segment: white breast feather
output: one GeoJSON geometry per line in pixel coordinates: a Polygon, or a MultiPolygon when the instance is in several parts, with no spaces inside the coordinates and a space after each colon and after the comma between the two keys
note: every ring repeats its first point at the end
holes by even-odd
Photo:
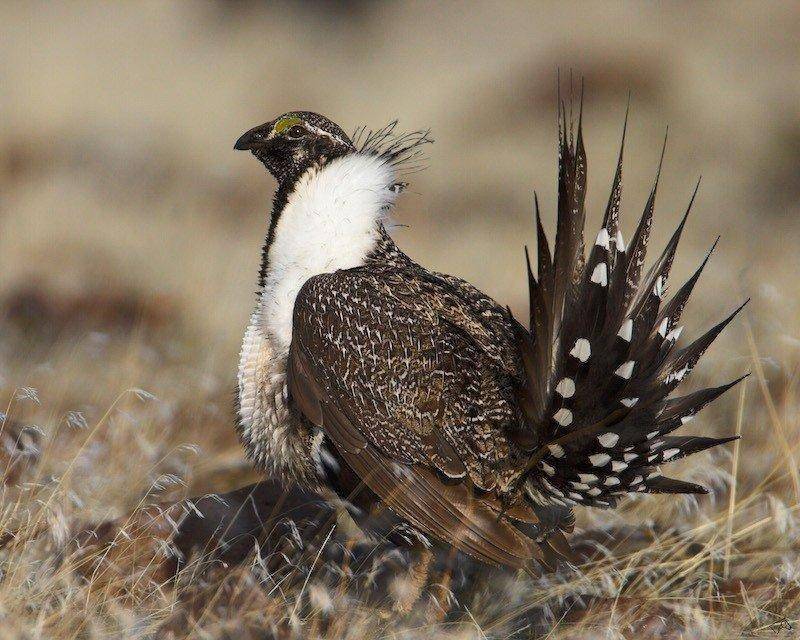
{"type": "Polygon", "coordinates": [[[316,275],[359,266],[375,245],[379,220],[385,217],[396,195],[388,188],[394,183],[394,173],[391,166],[374,156],[356,154],[337,159],[318,171],[310,171],[302,177],[281,214],[269,254],[269,268],[261,295],[263,305],[261,309],[264,326],[279,348],[288,349],[291,339],[292,314],[296,297],[303,284],[310,278],[316,275]]]}
{"type": "Polygon", "coordinates": [[[269,252],[268,271],[242,345],[238,376],[242,435],[257,463],[273,472],[299,477],[304,473],[303,444],[291,422],[284,395],[286,357],[291,341],[294,303],[301,287],[310,278],[316,275],[359,266],[374,247],[378,236],[378,223],[387,216],[396,194],[390,188],[394,182],[394,172],[391,166],[375,156],[356,154],[334,160],[320,170],[310,170],[301,178],[281,214],[269,252]]]}

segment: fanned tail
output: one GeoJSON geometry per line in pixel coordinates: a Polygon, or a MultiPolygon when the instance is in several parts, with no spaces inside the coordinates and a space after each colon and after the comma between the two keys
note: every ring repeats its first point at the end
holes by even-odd
{"type": "Polygon", "coordinates": [[[659,465],[735,439],[668,435],[694,417],[704,407],[743,379],[675,398],[668,397],[693,368],[717,336],[743,308],[744,304],[685,348],[677,347],[682,312],[717,242],[688,281],[666,303],[667,281],[679,242],[697,192],[696,186],[684,216],[657,261],[643,274],[664,150],[641,219],[627,247],[619,226],[619,217],[627,110],[617,165],[602,225],[586,257],[583,238],[587,167],[582,131],[582,105],[574,137],[563,104],[559,103],[558,211],[556,237],[552,253],[541,222],[538,197],[535,201],[537,237],[536,276],[527,251],[529,294],[529,327],[516,324],[516,334],[527,379],[518,396],[536,442],[524,477],[526,490],[536,503],[612,507],[625,492],[706,493],[702,486],[659,475],[659,465]]]}

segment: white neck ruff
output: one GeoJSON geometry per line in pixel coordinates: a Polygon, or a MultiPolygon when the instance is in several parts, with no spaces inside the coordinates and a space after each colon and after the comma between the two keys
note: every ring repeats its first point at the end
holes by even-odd
{"type": "Polygon", "coordinates": [[[308,476],[310,457],[307,438],[288,410],[285,383],[286,359],[292,336],[292,322],[295,300],[303,284],[313,276],[362,265],[379,238],[379,223],[387,216],[396,194],[391,188],[395,181],[393,166],[374,155],[353,154],[332,161],[322,168],[310,170],[301,177],[280,215],[269,251],[265,280],[243,341],[238,371],[240,436],[251,458],[262,468],[285,477],[300,479],[308,476]]]}
{"type": "Polygon", "coordinates": [[[321,169],[311,169],[301,177],[280,215],[268,257],[268,268],[260,295],[260,313],[262,326],[280,351],[287,351],[291,340],[293,307],[299,290],[308,279],[316,275],[359,266],[374,247],[378,236],[379,222],[386,217],[396,195],[390,188],[394,182],[393,167],[377,156],[354,154],[333,160],[321,169]]]}

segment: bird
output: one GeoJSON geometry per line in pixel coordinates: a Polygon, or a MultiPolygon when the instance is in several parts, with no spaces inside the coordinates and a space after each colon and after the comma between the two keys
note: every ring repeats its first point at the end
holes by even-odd
{"type": "Polygon", "coordinates": [[[398,134],[396,121],[376,130],[359,129],[351,136],[326,116],[293,110],[243,133],[233,148],[250,152],[278,182],[260,264],[256,302],[243,339],[238,371],[237,431],[247,455],[262,472],[306,487],[323,487],[352,507],[351,513],[387,513],[394,533],[413,545],[443,545],[486,564],[514,569],[551,568],[571,557],[568,538],[578,507],[612,509],[628,494],[703,494],[705,487],[661,474],[661,465],[736,439],[672,433],[745,377],[678,397],[673,394],[714,340],[746,303],[687,345],[680,342],[682,312],[717,242],[690,278],[669,297],[667,281],[697,188],[678,226],[653,265],[644,270],[664,152],[638,225],[626,244],[619,221],[627,112],[615,171],[601,227],[588,244],[584,238],[587,171],[582,100],[576,124],[563,99],[558,102],[558,189],[555,239],[551,249],[535,194],[536,265],[525,247],[529,308],[523,325],[509,309],[463,279],[425,269],[402,251],[389,233],[392,208],[431,140],[429,130],[398,134]]]}

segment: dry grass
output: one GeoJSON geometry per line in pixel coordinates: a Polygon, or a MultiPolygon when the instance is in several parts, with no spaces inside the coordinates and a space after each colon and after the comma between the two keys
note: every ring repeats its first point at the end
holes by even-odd
{"type": "MultiPolygon", "coordinates": [[[[419,598],[413,567],[386,546],[353,539],[327,525],[311,536],[282,531],[279,546],[237,568],[198,554],[178,574],[172,535],[188,509],[175,498],[205,493],[226,467],[232,485],[246,484],[246,471],[231,468],[208,441],[209,458],[181,444],[181,438],[157,436],[179,433],[189,441],[202,441],[212,425],[220,429],[228,420],[191,421],[141,390],[127,390],[95,422],[63,414],[40,442],[21,441],[41,453],[24,459],[4,488],[0,530],[15,534],[0,554],[0,614],[8,637],[199,637],[292,637],[359,638],[439,636],[457,638],[508,637],[729,637],[789,634],[798,618],[797,536],[800,531],[792,479],[794,449],[776,434],[797,429],[795,409],[769,393],[756,366],[755,378],[721,414],[746,436],[740,453],[684,463],[684,475],[716,487],[711,499],[646,498],[628,501],[618,512],[584,514],[574,540],[582,560],[578,571],[565,570],[536,579],[482,570],[463,559],[454,575],[434,569],[419,598]],[[750,472],[751,450],[767,445],[747,436],[754,424],[770,424],[773,470],[758,478],[750,472]]],[[[20,388],[8,400],[7,430],[14,415],[61,412],[20,388]]]]}
{"type": "Polygon", "coordinates": [[[800,474],[797,461],[800,430],[800,301],[795,295],[799,233],[797,34],[800,14],[793,3],[670,4],[490,5],[337,2],[277,5],[220,2],[135,5],[104,3],[40,7],[9,2],[0,9],[0,77],[6,90],[0,105],[0,412],[0,537],[0,638],[424,638],[769,637],[794,635],[798,622],[800,474]],[[591,225],[599,218],[610,181],[627,90],[633,93],[623,206],[628,234],[649,187],[664,126],[672,127],[653,242],[663,241],[680,214],[698,172],[704,184],[675,269],[676,282],[689,273],[718,232],[724,237],[687,314],[687,340],[747,295],[754,298],[747,312],[706,356],[687,389],[753,372],[746,384],[690,425],[716,435],[741,432],[741,443],[719,454],[681,462],[681,475],[715,488],[703,499],[646,498],[627,501],[617,512],[582,512],[575,538],[584,558],[579,569],[535,579],[480,570],[464,559],[453,575],[435,566],[418,602],[407,610],[419,584],[417,568],[384,544],[359,540],[344,520],[299,541],[288,528],[265,556],[235,567],[198,555],[176,575],[172,527],[192,508],[178,499],[237,488],[256,480],[233,434],[233,384],[238,344],[250,307],[271,184],[251,159],[228,151],[240,132],[289,108],[320,109],[349,127],[400,118],[409,128],[433,127],[430,169],[416,176],[397,213],[399,242],[427,266],[461,275],[519,311],[525,307],[522,243],[531,233],[531,189],[537,187],[546,212],[553,211],[555,175],[554,75],[557,64],[585,74],[591,225]]]}

